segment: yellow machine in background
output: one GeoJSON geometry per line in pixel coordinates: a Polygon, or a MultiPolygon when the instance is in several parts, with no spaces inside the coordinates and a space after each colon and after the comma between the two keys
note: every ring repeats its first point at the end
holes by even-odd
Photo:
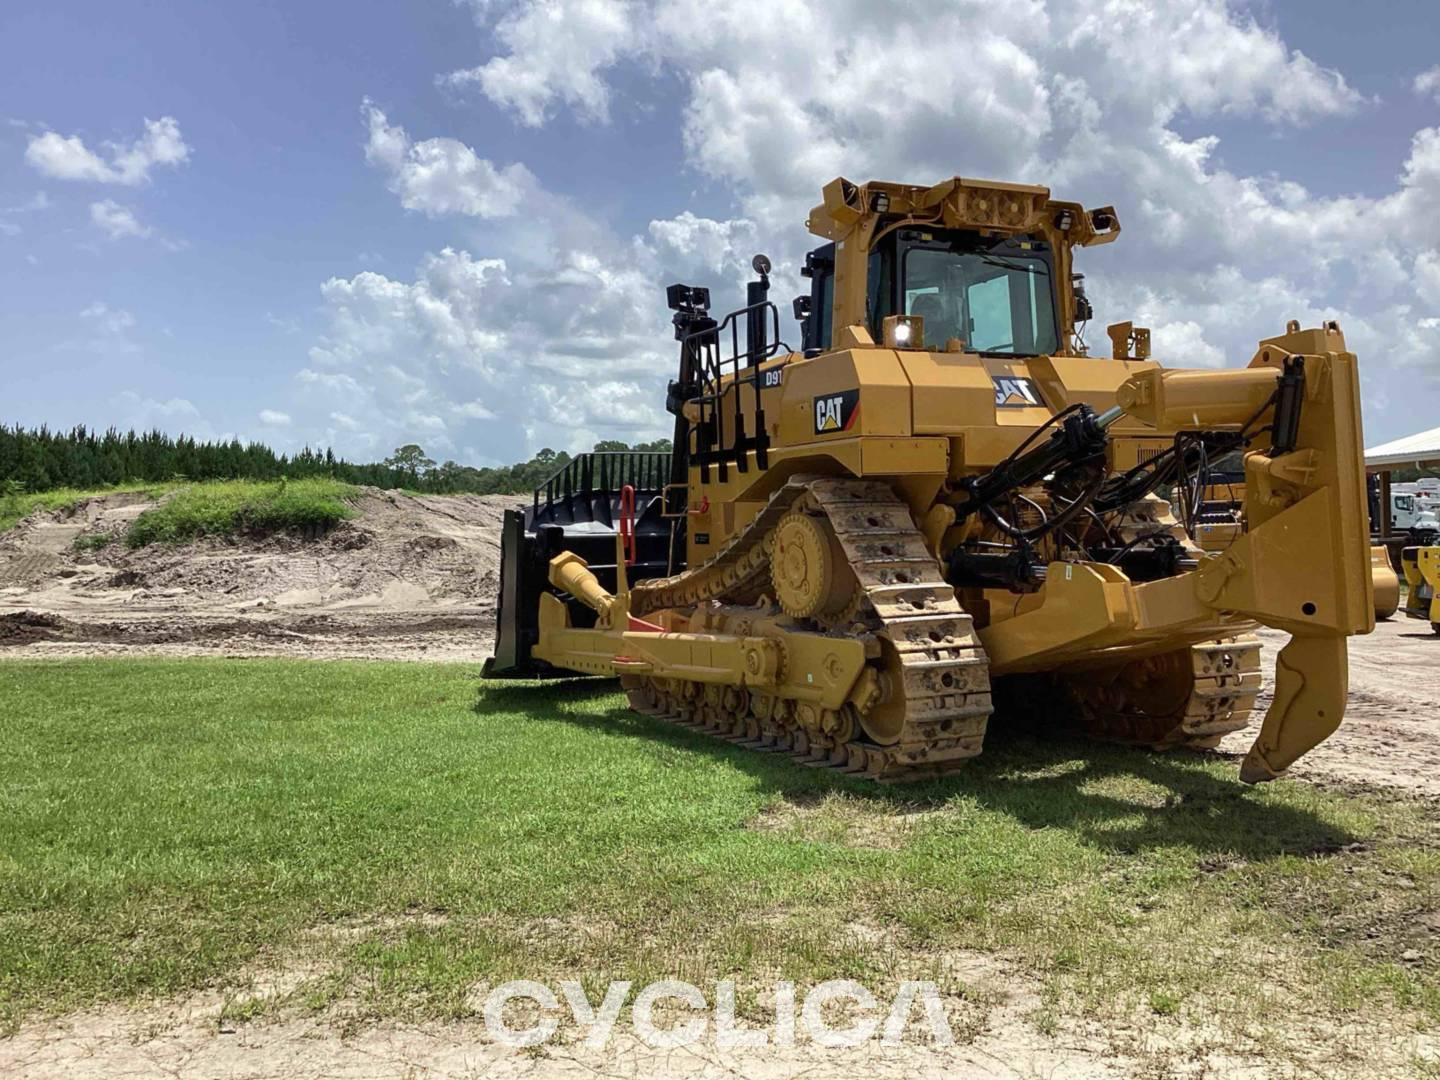
{"type": "Polygon", "coordinates": [[[666,404],[677,420],[667,482],[656,481],[653,461],[594,458],[570,465],[506,522],[495,676],[575,672],[620,676],[635,709],[702,728],[735,741],[885,780],[935,775],[980,752],[996,696],[1047,725],[1155,747],[1211,745],[1246,724],[1261,683],[1257,623],[1294,635],[1277,659],[1273,701],[1240,773],[1249,782],[1273,779],[1341,723],[1348,689],[1346,636],[1374,628],[1356,360],[1336,323],[1263,339],[1244,369],[1167,370],[1149,358],[1149,332],[1125,322],[1108,328],[1114,357],[1090,358],[1080,332],[1091,308],[1073,264],[1074,249],[1112,242],[1120,232],[1115,212],[1051,199],[1047,188],[951,178],[933,186],[832,181],[807,223],[826,243],[806,257],[811,293],[796,300],[802,347],[783,347],[763,255],[745,308],[715,321],[706,290],[677,285],[668,290],[682,358],[666,404]],[[1209,555],[1195,541],[1196,517],[1211,465],[1229,453],[1239,459],[1245,526],[1209,555]],[[1156,492],[1177,491],[1175,508],[1156,492]]]}
{"type": "Polygon", "coordinates": [[[1371,546],[1371,568],[1376,620],[1386,620],[1393,616],[1400,607],[1400,579],[1391,563],[1389,551],[1384,545],[1371,546]]]}
{"type": "Polygon", "coordinates": [[[1434,632],[1440,635],[1440,546],[1408,547],[1402,550],[1401,561],[1408,589],[1405,614],[1410,617],[1429,621],[1434,632]]]}

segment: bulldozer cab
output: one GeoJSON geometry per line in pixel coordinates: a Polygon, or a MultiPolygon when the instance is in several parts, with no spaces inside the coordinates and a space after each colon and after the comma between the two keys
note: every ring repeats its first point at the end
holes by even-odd
{"type": "MultiPolygon", "coordinates": [[[[867,256],[864,322],[874,339],[881,340],[883,320],[894,314],[915,317],[924,337],[909,344],[938,351],[957,341],[962,351],[999,356],[1053,355],[1062,347],[1060,304],[1053,246],[1046,237],[1026,234],[995,236],[976,231],[901,227],[882,237],[867,256]]],[[[828,351],[834,339],[835,244],[828,244],[808,253],[805,271],[812,281],[808,303],[796,307],[802,318],[802,343],[807,357],[828,351]]]]}
{"type": "Polygon", "coordinates": [[[797,299],[805,354],[813,356],[832,348],[844,327],[863,325],[878,343],[886,319],[898,315],[924,320],[922,341],[905,341],[905,346],[1004,357],[1084,354],[1073,330],[1091,316],[1082,276],[1071,273],[1073,247],[1109,243],[1121,230],[1113,207],[1086,210],[1080,204],[1053,200],[1047,187],[955,178],[929,188],[875,181],[860,186],[840,177],[824,187],[824,201],[810,211],[809,231],[829,242],[808,254],[804,273],[812,280],[810,297],[797,299]]]}

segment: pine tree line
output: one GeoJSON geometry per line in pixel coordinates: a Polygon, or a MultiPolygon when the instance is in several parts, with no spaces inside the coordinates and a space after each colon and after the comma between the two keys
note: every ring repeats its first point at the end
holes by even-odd
{"type": "MultiPolygon", "coordinates": [[[[266,480],[328,476],[348,483],[437,493],[526,494],[570,460],[570,455],[545,448],[529,461],[499,468],[476,468],[449,461],[437,465],[417,444],[401,447],[382,463],[354,464],[336,456],[332,450],[317,451],[307,447],[293,455],[279,454],[261,442],[203,442],[187,436],[172,437],[158,430],[120,432],[113,427],[101,433],[80,425],[65,432],[0,425],[0,488],[37,492],[63,487],[94,489],[130,482],[202,481],[239,479],[266,480]]],[[[613,441],[598,443],[596,450],[670,450],[669,439],[632,446],[613,441]]]]}

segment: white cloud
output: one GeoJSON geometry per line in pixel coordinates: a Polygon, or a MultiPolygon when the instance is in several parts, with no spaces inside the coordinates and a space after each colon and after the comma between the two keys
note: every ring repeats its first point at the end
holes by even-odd
{"type": "MultiPolygon", "coordinates": [[[[600,251],[567,251],[533,264],[481,258],[450,248],[426,257],[412,281],[393,279],[371,272],[330,280],[321,288],[330,328],[298,376],[301,399],[312,407],[341,411],[383,446],[416,440],[432,451],[454,446],[453,434],[468,430],[467,442],[483,444],[485,456],[498,460],[520,460],[544,445],[581,450],[600,438],[656,437],[668,433],[669,419],[660,406],[674,357],[660,283],[664,279],[655,247],[639,240],[600,251]]],[[[696,229],[714,225],[695,218],[696,229]]]]}
{"type": "Polygon", "coordinates": [[[699,217],[687,209],[674,218],[649,222],[648,230],[649,238],[661,259],[668,264],[693,268],[695,272],[740,279],[749,271],[751,257],[758,249],[757,231],[754,223],[744,218],[722,221],[699,217]]]}
{"type": "Polygon", "coordinates": [[[454,407],[453,411],[456,416],[467,419],[486,420],[494,419],[496,414],[479,400],[475,400],[454,407]]]}
{"type": "Polygon", "coordinates": [[[112,241],[128,237],[149,237],[152,232],[151,228],[142,225],[131,210],[111,200],[107,199],[90,204],[90,214],[92,223],[103,231],[112,241]]]}
{"type": "Polygon", "coordinates": [[[118,356],[141,351],[130,334],[135,327],[135,317],[123,308],[114,308],[102,301],[97,300],[78,314],[87,336],[77,341],[66,341],[58,347],[82,348],[105,356],[118,356]]]}
{"type": "MultiPolygon", "coordinates": [[[[49,198],[42,190],[26,201],[10,206],[0,208],[0,214],[5,216],[26,215],[46,209],[51,205],[49,198]]],[[[13,237],[20,235],[24,231],[22,226],[15,222],[6,220],[0,220],[0,236],[13,237]]],[[[33,261],[33,256],[26,256],[29,260],[33,261]]]]}
{"type": "Polygon", "coordinates": [[[103,351],[135,351],[138,347],[129,340],[129,332],[137,325],[134,317],[128,310],[112,308],[104,302],[96,301],[89,305],[79,313],[79,317],[87,322],[93,332],[91,345],[103,351]]]}
{"type": "Polygon", "coordinates": [[[357,420],[345,413],[336,411],[329,414],[330,420],[340,428],[352,432],[360,429],[361,425],[357,420]]]}
{"type": "Polygon", "coordinates": [[[129,143],[106,142],[102,144],[107,152],[108,160],[89,148],[78,134],[66,137],[50,130],[29,139],[25,156],[27,163],[46,176],[63,180],[79,180],[135,186],[149,181],[151,169],[157,166],[178,166],[188,160],[190,151],[174,118],[167,116],[157,121],[144,120],[144,134],[129,143]]]}
{"type": "Polygon", "coordinates": [[[737,303],[752,252],[764,248],[776,263],[776,298],[792,295],[800,256],[817,241],[796,227],[834,175],[932,182],[954,173],[1050,184],[1058,197],[1118,206],[1126,230],[1120,244],[1079,254],[1098,312],[1089,335],[1095,353],[1106,351],[1105,322],[1131,318],[1153,329],[1156,355],[1171,365],[1243,364],[1258,338],[1281,332],[1287,319],[1339,318],[1362,359],[1372,405],[1391,367],[1440,372],[1434,321],[1440,314],[1440,129],[1418,131],[1388,195],[1324,194],[1286,175],[1227,169],[1212,122],[1285,130],[1376,107],[1337,71],[1315,63],[1237,5],[1218,0],[1102,0],[1082,6],[1050,0],[965,0],[922,8],[842,0],[740,0],[720,5],[691,0],[469,0],[500,52],[442,81],[483,95],[527,126],[542,126],[564,110],[593,125],[620,119],[679,88],[685,161],[710,184],[706,202],[618,238],[575,205],[546,192],[522,164],[500,169],[454,138],[416,142],[368,103],[368,157],[408,209],[491,219],[484,236],[427,256],[414,275],[362,273],[322,287],[327,330],[298,379],[301,393],[327,412],[336,408],[383,444],[425,436],[424,425],[443,419],[454,438],[494,460],[520,459],[544,444],[575,450],[600,437],[648,437],[670,433],[661,405],[675,350],[658,288],[674,279],[713,285],[720,310],[737,303]],[[964,64],[924,63],[922,77],[896,78],[934,56],[964,56],[964,64]],[[696,212],[715,205],[739,211],[720,221],[696,212]]]}
{"type": "Polygon", "coordinates": [[[1418,74],[1413,81],[1412,88],[1415,94],[1424,97],[1430,97],[1440,102],[1440,65],[1436,65],[1418,74]]]}
{"type": "Polygon", "coordinates": [[[144,431],[155,427],[172,432],[184,432],[202,438],[208,438],[209,425],[204,423],[199,409],[187,399],[176,397],[164,400],[147,397],[136,391],[126,390],[117,395],[110,403],[119,417],[118,426],[144,431]]]}
{"type": "Polygon", "coordinates": [[[1125,113],[1126,122],[1165,122],[1182,112],[1197,118],[1225,112],[1284,124],[1352,112],[1365,102],[1337,71],[1322,67],[1222,0],[1115,0],[1079,5],[1029,0],[962,0],[936,7],[898,8],[868,1],[740,0],[721,5],[695,0],[550,0],[538,3],[471,0],[477,17],[504,49],[482,65],[449,75],[447,85],[475,88],[527,125],[539,126],[564,105],[592,123],[609,119],[613,76],[627,64],[678,77],[688,96],[684,133],[693,163],[715,176],[763,193],[812,198],[817,177],[890,174],[898,162],[937,176],[956,170],[955,149],[963,144],[966,171],[985,176],[1035,162],[1063,110],[1077,95],[1125,113]],[[961,56],[965,62],[925,64],[923,78],[896,77],[915,68],[916,57],[961,56]]]}
{"type": "Polygon", "coordinates": [[[406,424],[409,429],[425,433],[444,433],[447,429],[447,425],[441,416],[412,412],[406,418],[406,424]]]}
{"type": "MultiPolygon", "coordinates": [[[[483,65],[449,74],[440,80],[442,85],[459,90],[477,86],[490,99],[514,110],[526,125],[540,126],[553,103],[560,102],[574,107],[591,119],[608,120],[610,91],[601,76],[628,47],[634,48],[643,33],[636,18],[641,8],[624,0],[541,0],[511,9],[495,26],[495,36],[508,47],[509,54],[495,57],[483,65]]],[[[489,0],[470,0],[478,18],[484,20],[491,6],[489,0]]]]}
{"type": "MultiPolygon", "coordinates": [[[[1285,176],[1235,173],[1218,164],[1219,140],[1202,126],[1217,116],[1284,129],[1375,107],[1337,71],[1317,64],[1237,5],[1220,0],[1102,0],[1086,6],[1036,0],[961,0],[940,8],[897,9],[860,0],[740,0],[723,6],[680,0],[601,4],[578,0],[526,4],[490,0],[475,5],[477,21],[492,27],[503,50],[464,80],[530,125],[568,107],[583,121],[604,122],[623,69],[628,93],[636,94],[635,70],[684,88],[683,135],[690,165],[730,188],[753,227],[737,232],[728,251],[723,237],[699,235],[681,216],[646,239],[670,259],[693,251],[712,267],[743,262],[739,246],[766,246],[779,267],[793,267],[808,240],[792,230],[833,175],[931,181],[956,172],[1048,184],[1062,197],[1117,204],[1127,229],[1120,248],[1083,253],[1082,264],[1104,317],[1130,318],[1145,296],[1172,298],[1151,317],[1156,341],[1182,363],[1241,362],[1259,335],[1278,332],[1293,310],[1344,311],[1356,325],[1423,303],[1430,284],[1427,255],[1440,247],[1440,129],[1418,131],[1389,196],[1324,196],[1285,176]],[[1220,314],[1214,324],[1195,317],[1218,281],[1273,302],[1246,325],[1220,314]],[[546,28],[566,21],[619,27],[595,47],[570,55],[546,28]],[[919,56],[964,55],[965,64],[926,66],[924,78],[896,79],[919,56]],[[842,39],[824,33],[833,24],[848,27],[842,39]],[[1285,283],[1285,292],[1258,287],[1271,280],[1285,283]]],[[[1440,87],[1438,68],[1416,80],[1417,93],[1440,87]]],[[[1368,362],[1383,365],[1392,349],[1368,362]]]]}
{"type": "Polygon", "coordinates": [[[260,410],[258,415],[260,422],[266,426],[275,427],[282,427],[289,426],[292,421],[291,415],[283,412],[267,408],[260,410]]]}
{"type": "Polygon", "coordinates": [[[297,334],[300,330],[300,325],[297,319],[286,317],[281,317],[267,311],[264,316],[265,322],[287,334],[297,334]]]}
{"type": "Polygon", "coordinates": [[[1432,250],[1421,252],[1417,257],[1413,267],[1416,289],[1420,297],[1429,310],[1440,313],[1440,252],[1432,250]]]}
{"type": "Polygon", "coordinates": [[[454,214],[486,218],[506,217],[515,213],[526,197],[537,187],[534,177],[524,166],[516,163],[499,169],[456,138],[432,138],[413,143],[400,125],[390,125],[384,113],[367,101],[364,107],[369,133],[366,149],[367,160],[389,174],[389,186],[406,209],[417,210],[433,217],[454,214]]]}

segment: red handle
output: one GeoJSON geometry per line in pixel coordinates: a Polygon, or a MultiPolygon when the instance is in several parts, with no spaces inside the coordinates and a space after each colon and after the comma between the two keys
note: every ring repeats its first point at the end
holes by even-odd
{"type": "Polygon", "coordinates": [[[635,491],[632,485],[622,485],[620,496],[620,510],[619,529],[627,567],[633,565],[636,560],[635,521],[635,491]]]}

